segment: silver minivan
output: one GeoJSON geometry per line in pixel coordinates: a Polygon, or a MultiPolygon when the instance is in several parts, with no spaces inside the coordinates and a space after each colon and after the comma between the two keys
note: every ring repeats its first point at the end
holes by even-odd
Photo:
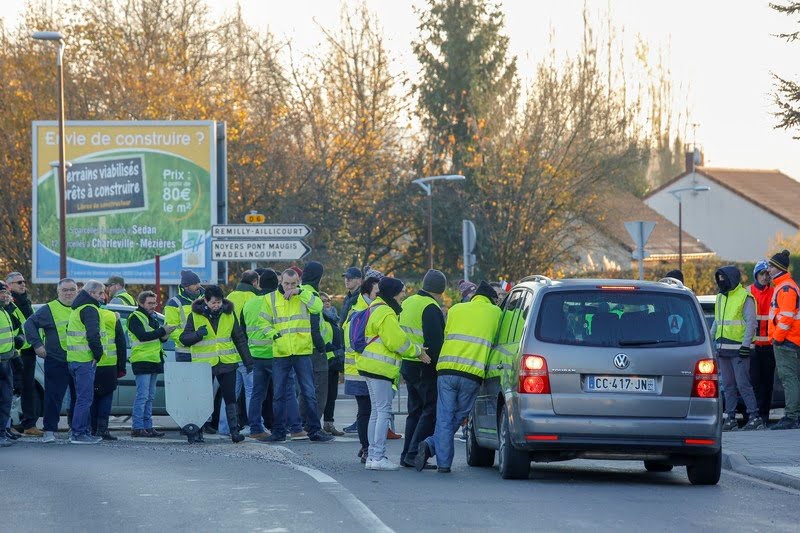
{"type": "Polygon", "coordinates": [[[685,464],[691,484],[716,484],[720,478],[722,403],[719,397],[718,365],[698,301],[690,290],[672,278],[656,282],[617,280],[554,280],[534,275],[517,284],[503,302],[502,320],[490,357],[487,374],[468,422],[467,461],[470,466],[493,466],[496,451],[503,479],[528,479],[531,463],[583,459],[642,460],[647,471],[664,472],[685,464]]]}

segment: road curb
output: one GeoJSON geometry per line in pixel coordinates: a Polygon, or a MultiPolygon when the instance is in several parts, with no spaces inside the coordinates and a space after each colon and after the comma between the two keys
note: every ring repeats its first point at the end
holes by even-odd
{"type": "Polygon", "coordinates": [[[745,456],[739,453],[723,450],[723,455],[722,468],[729,470],[751,477],[778,485],[800,490],[800,478],[798,478],[774,471],[754,466],[749,463],[745,456]]]}

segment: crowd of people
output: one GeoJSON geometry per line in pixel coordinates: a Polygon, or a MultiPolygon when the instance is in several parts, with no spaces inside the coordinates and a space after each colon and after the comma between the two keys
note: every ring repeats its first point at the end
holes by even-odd
{"type": "MultiPolygon", "coordinates": [[[[487,369],[488,358],[502,314],[500,305],[511,286],[506,282],[457,283],[462,300],[445,311],[442,298],[448,283],[444,273],[431,269],[423,277],[420,290],[406,298],[405,283],[371,268],[348,268],[342,275],[346,292],[340,311],[320,289],[324,266],[312,260],[302,270],[296,266],[279,273],[271,269],[245,270],[235,289],[226,295],[218,285],[203,285],[195,272],[183,270],[177,294],[166,303],[164,325],[156,317],[157,296],[150,291],[129,295],[123,279],[113,275],[106,283],[88,280],[80,290],[73,278],[59,281],[57,298],[33,312],[22,273],[12,271],[0,287],[0,446],[7,446],[22,435],[54,442],[64,395],[70,390],[70,443],[92,444],[115,439],[108,426],[113,394],[129,360],[120,316],[105,307],[106,302],[137,306],[123,325],[130,340],[130,362],[136,385],[131,435],[139,439],[165,436],[154,428],[152,411],[158,376],[164,372],[164,343],[171,339],[175,346],[175,363],[208,364],[221,393],[219,411],[189,441],[203,441],[203,432],[220,432],[237,444],[248,437],[264,443],[280,443],[289,439],[328,442],[345,433],[335,427],[334,413],[341,373],[346,394],[356,398],[356,421],[344,430],[358,434],[358,457],[368,470],[390,471],[405,467],[449,473],[454,455],[453,436],[466,422],[487,369]],[[409,393],[404,445],[398,463],[388,458],[386,440],[394,437],[392,403],[402,377],[409,393]],[[37,356],[44,359],[45,389],[43,431],[37,428],[33,377],[37,356]],[[19,425],[11,427],[10,406],[13,393],[21,393],[22,415],[19,425]],[[238,404],[243,389],[246,413],[241,420],[238,404]]],[[[786,395],[785,415],[772,429],[800,429],[800,389],[798,361],[800,354],[800,290],[789,273],[789,251],[783,251],[755,266],[752,285],[745,289],[736,266],[721,267],[714,275],[719,289],[711,335],[716,347],[725,398],[725,431],[740,429],[735,416],[740,395],[747,410],[743,430],[766,429],[776,367],[786,395]]],[[[667,274],[683,281],[680,271],[667,274]]]]}

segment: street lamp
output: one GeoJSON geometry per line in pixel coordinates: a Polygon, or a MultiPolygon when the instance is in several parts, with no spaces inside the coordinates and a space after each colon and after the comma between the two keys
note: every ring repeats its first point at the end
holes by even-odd
{"type": "Polygon", "coordinates": [[[429,258],[430,268],[434,269],[433,248],[433,237],[432,226],[433,222],[432,211],[432,182],[441,180],[446,181],[455,181],[466,180],[465,176],[455,174],[457,175],[444,175],[427,177],[414,179],[412,182],[421,187],[426,193],[428,200],[428,212],[429,216],[428,225],[428,236],[429,258]]]}
{"type": "Polygon", "coordinates": [[[64,36],[60,32],[54,31],[40,31],[32,34],[32,39],[55,42],[58,44],[56,65],[57,69],[58,99],[58,145],[59,155],[58,174],[59,230],[59,257],[60,279],[67,278],[66,222],[66,199],[65,195],[66,183],[65,128],[63,65],[62,61],[65,44],[64,36]]]}
{"type": "Polygon", "coordinates": [[[676,189],[667,191],[677,199],[678,203],[678,243],[679,245],[678,270],[682,270],[682,207],[681,192],[690,192],[697,193],[710,191],[710,187],[695,185],[695,186],[676,189]]]}

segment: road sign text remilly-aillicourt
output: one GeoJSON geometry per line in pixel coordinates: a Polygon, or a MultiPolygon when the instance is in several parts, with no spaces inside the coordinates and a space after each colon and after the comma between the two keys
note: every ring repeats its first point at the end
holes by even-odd
{"type": "Polygon", "coordinates": [[[215,261],[239,261],[243,262],[270,261],[293,261],[301,259],[311,252],[310,247],[300,239],[312,233],[308,226],[301,224],[288,224],[284,225],[276,224],[235,224],[233,225],[216,225],[212,227],[212,256],[215,261]]]}

